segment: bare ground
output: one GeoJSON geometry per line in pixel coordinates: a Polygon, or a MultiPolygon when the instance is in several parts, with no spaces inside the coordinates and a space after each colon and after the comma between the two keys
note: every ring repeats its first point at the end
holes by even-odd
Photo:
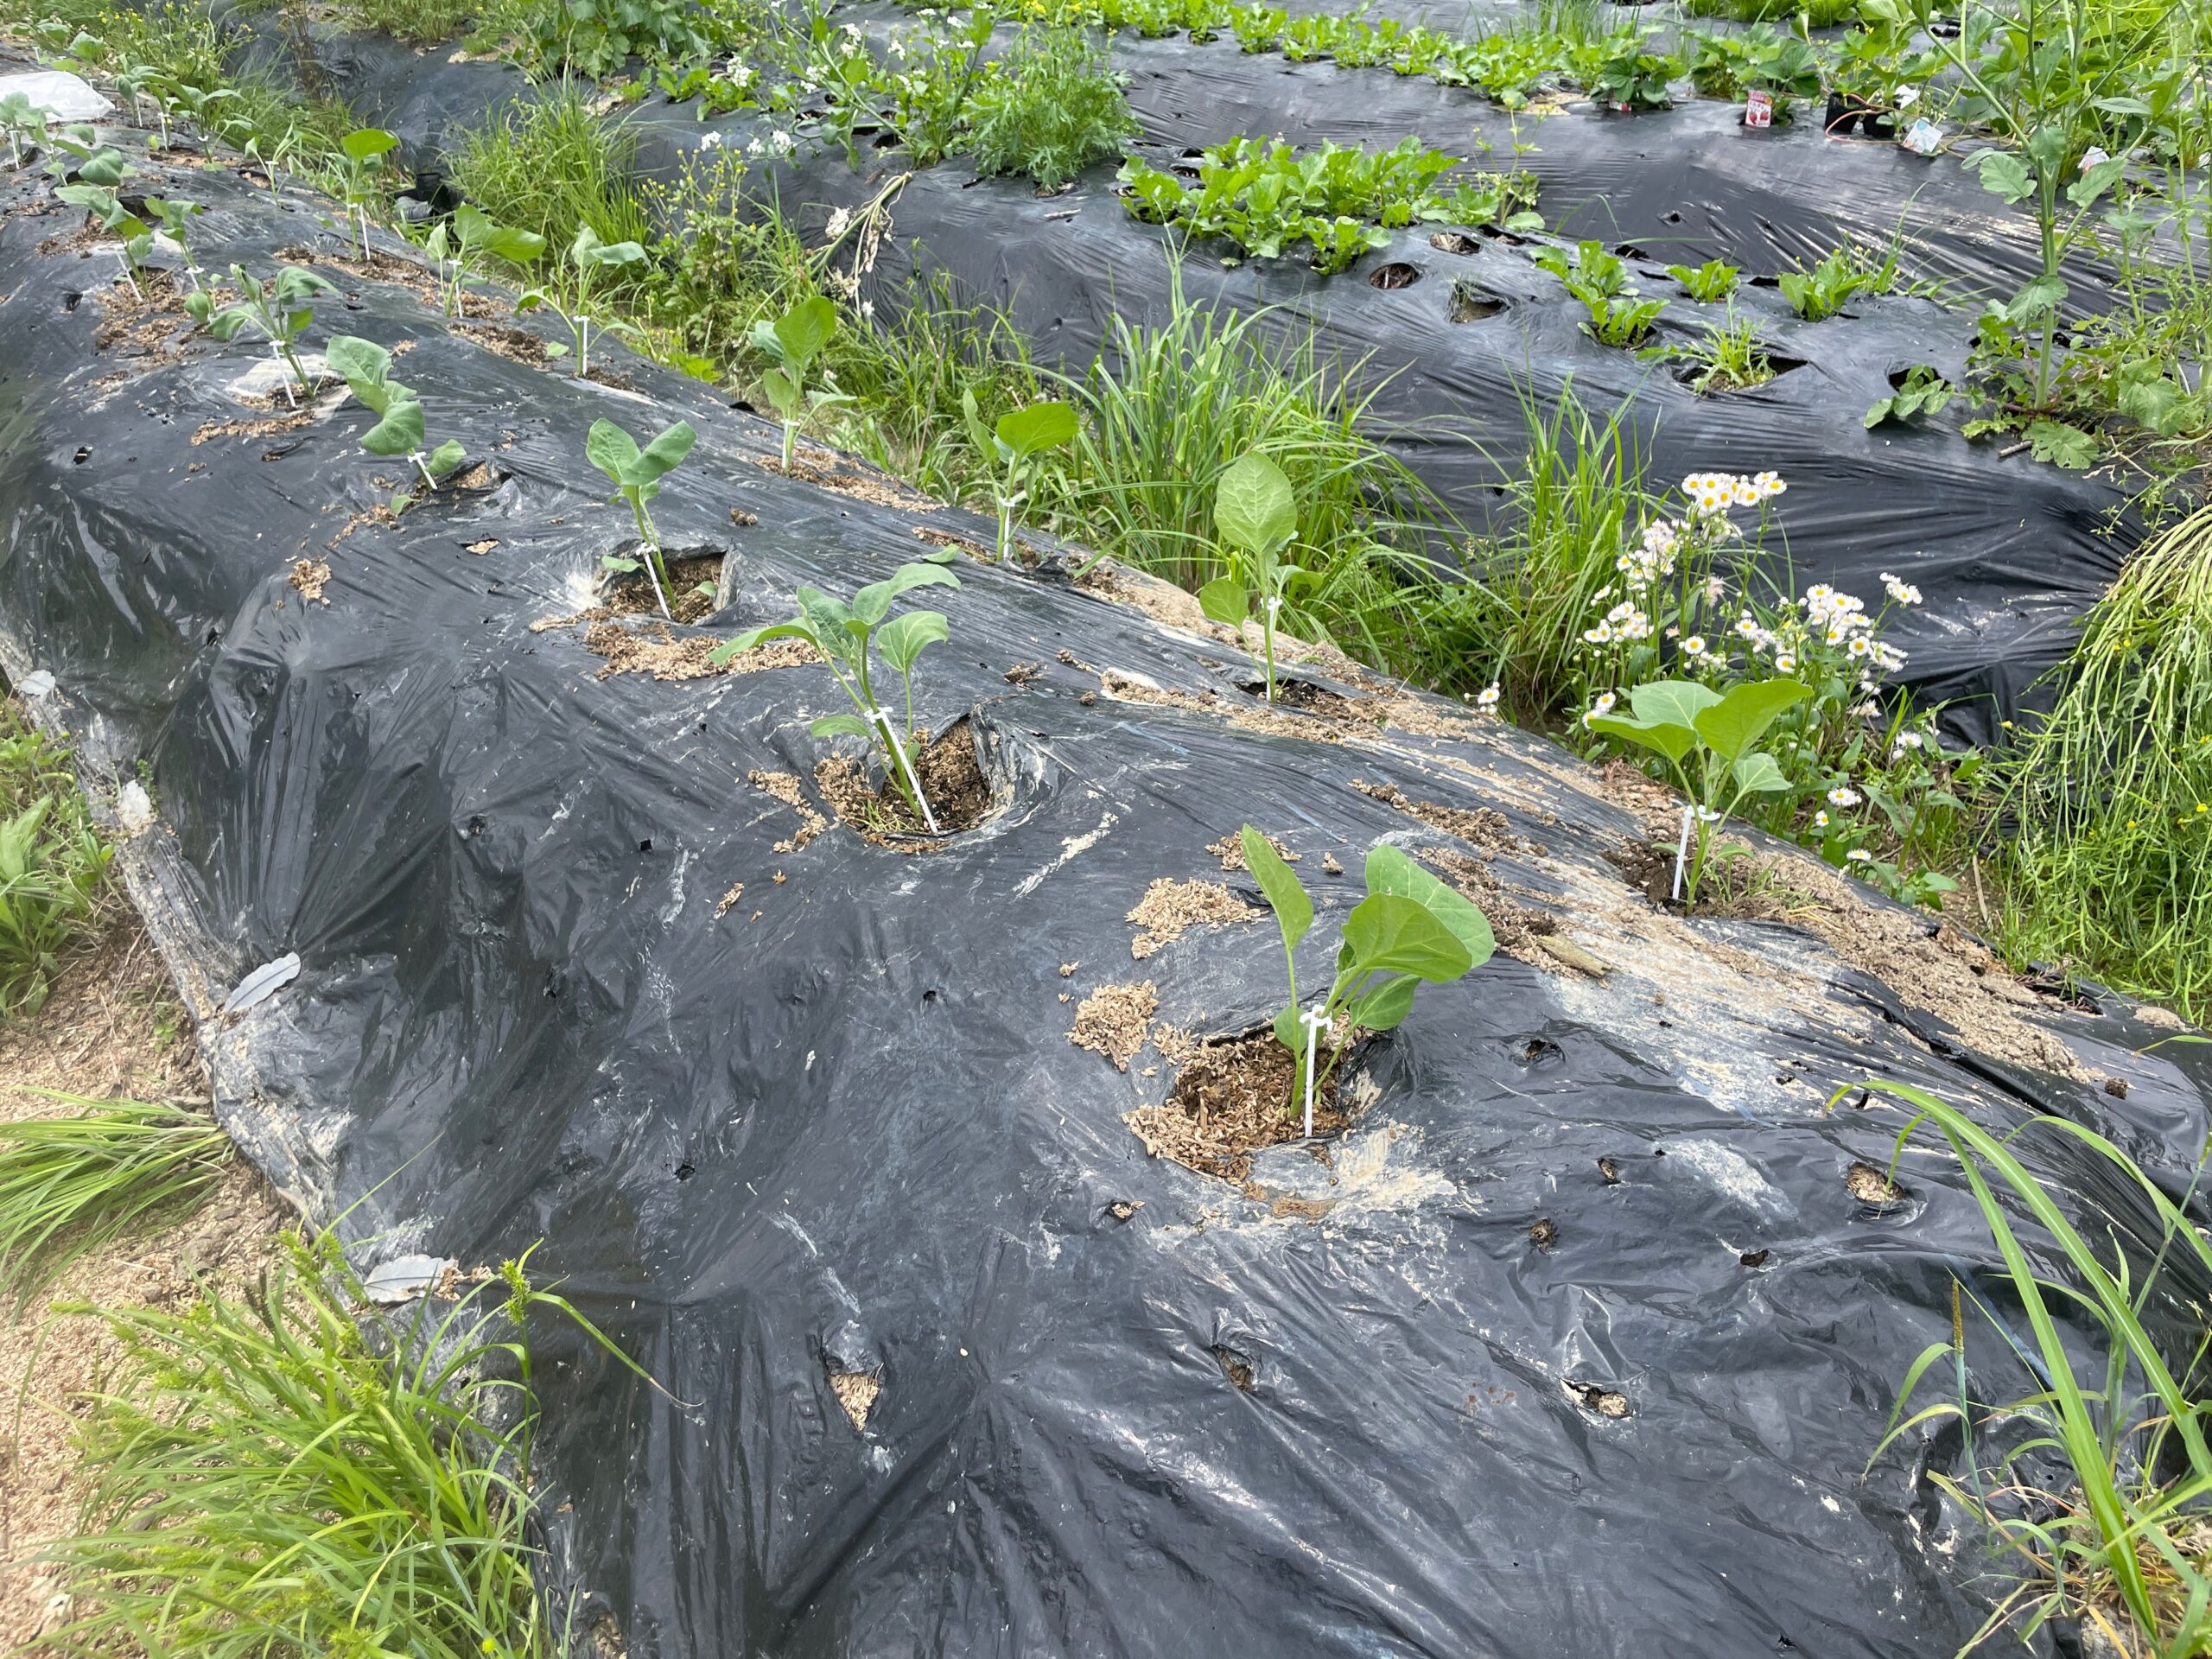
{"type": "MultiPolygon", "coordinates": [[[[71,1433],[85,1395],[101,1387],[113,1368],[117,1351],[93,1320],[53,1316],[55,1303],[81,1301],[104,1306],[176,1305],[190,1295],[196,1274],[251,1277],[268,1262],[289,1212],[242,1160],[232,1166],[196,1214],[163,1231],[132,1236],[76,1262],[54,1287],[16,1316],[11,1304],[0,1304],[0,1654],[17,1653],[67,1613],[58,1580],[36,1557],[73,1522],[79,1491],[71,1433]]],[[[98,947],[66,970],[47,1004],[34,1019],[0,1027],[0,1122],[69,1112],[73,1107],[27,1092],[41,1087],[92,1097],[124,1096],[206,1101],[207,1090],[181,1003],[135,916],[126,912],[98,947]]]]}

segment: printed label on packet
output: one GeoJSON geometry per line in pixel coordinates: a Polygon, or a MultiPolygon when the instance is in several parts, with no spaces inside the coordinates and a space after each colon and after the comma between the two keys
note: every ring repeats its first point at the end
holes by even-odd
{"type": "Polygon", "coordinates": [[[1746,128],[1767,129],[1771,127],[1773,119],[1773,104],[1770,93],[1762,89],[1753,89],[1748,92],[1742,122],[1746,128]]]}
{"type": "Polygon", "coordinates": [[[1940,146],[1943,135],[1942,129],[1925,117],[1916,118],[1902,142],[1904,148],[1923,156],[1934,156],[1940,146]]]}

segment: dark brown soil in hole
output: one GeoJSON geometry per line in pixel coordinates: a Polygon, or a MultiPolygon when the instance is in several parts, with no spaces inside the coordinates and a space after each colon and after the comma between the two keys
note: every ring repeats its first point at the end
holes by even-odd
{"type": "MultiPolygon", "coordinates": [[[[711,613],[724,555],[677,556],[668,561],[672,620],[679,623],[696,622],[711,613]],[[696,591],[703,582],[708,591],[696,591]]],[[[659,608],[649,575],[643,570],[614,576],[599,608],[604,615],[659,614],[659,608]]],[[[626,556],[635,556],[634,552],[626,550],[626,556]]]]}
{"type": "Polygon", "coordinates": [[[1626,842],[1604,854],[1605,858],[1623,874],[1630,886],[1662,908],[1680,909],[1679,902],[1672,897],[1676,847],[1637,840],[1626,842]]]}
{"type": "MultiPolygon", "coordinates": [[[[1303,1137],[1302,1072],[1297,1057],[1267,1030],[1206,1043],[1184,1064],[1165,1103],[1131,1113],[1128,1121],[1152,1156],[1166,1156],[1194,1170],[1242,1183],[1250,1174],[1251,1152],[1303,1137]]],[[[1344,1065],[1341,1059],[1316,1092],[1313,1127],[1316,1138],[1334,1137],[1349,1126],[1338,1087],[1344,1065]]]]}
{"type": "MultiPolygon", "coordinates": [[[[1355,713],[1357,701],[1311,682],[1277,676],[1274,707],[1328,716],[1344,716],[1355,713]]],[[[1264,699],[1267,690],[1264,677],[1237,682],[1240,689],[1255,698],[1264,699]]]]}
{"type": "Polygon", "coordinates": [[[1382,290],[1395,290],[1408,288],[1421,281],[1423,274],[1416,266],[1406,262],[1391,262],[1377,268],[1369,275],[1368,281],[1370,286],[1382,290]]]}
{"type": "Polygon", "coordinates": [[[175,274],[168,270],[149,270],[137,275],[136,290],[119,278],[100,293],[101,320],[94,334],[94,349],[164,365],[181,359],[176,340],[187,318],[175,274]]]}
{"type": "Polygon", "coordinates": [[[1465,324],[1484,320],[1501,314],[1506,308],[1504,302],[1462,280],[1454,285],[1449,312],[1450,321],[1456,324],[1465,324]]]}
{"type": "Polygon", "coordinates": [[[1482,245],[1474,238],[1460,232],[1444,231],[1433,233],[1429,238],[1430,245],[1440,251],[1463,256],[1472,256],[1478,252],[1482,245]]]}
{"type": "Polygon", "coordinates": [[[842,469],[837,466],[840,458],[823,451],[801,452],[787,470],[778,455],[764,455],[754,458],[762,469],[795,480],[809,483],[867,503],[903,512],[924,513],[939,511],[942,504],[898,486],[888,479],[855,469],[842,469]]]}
{"type": "Polygon", "coordinates": [[[872,748],[866,762],[844,753],[826,758],[816,767],[816,785],[835,814],[865,840],[903,852],[924,852],[943,844],[943,838],[976,826],[995,804],[990,783],[981,768],[972,721],[964,716],[930,743],[914,766],[920,785],[938,823],[940,836],[933,837],[908,804],[902,791],[887,776],[880,775],[879,756],[872,748]]]}

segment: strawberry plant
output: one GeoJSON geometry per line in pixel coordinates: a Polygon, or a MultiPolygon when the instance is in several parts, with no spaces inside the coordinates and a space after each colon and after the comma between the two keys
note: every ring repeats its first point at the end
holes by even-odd
{"type": "Polygon", "coordinates": [[[1536,257],[1537,266],[1560,277],[1574,297],[1584,304],[1590,316],[1586,329],[1605,345],[1630,347],[1641,340],[1664,307],[1664,301],[1639,299],[1624,262],[1593,239],[1580,242],[1571,265],[1563,250],[1551,249],[1536,257]]]}
{"type": "Polygon", "coordinates": [[[709,661],[718,664],[770,640],[801,639],[816,651],[856,712],[819,718],[809,726],[814,736],[856,735],[875,746],[895,786],[933,835],[938,827],[912,763],[922,745],[915,734],[912,672],[926,646],[950,638],[948,620],[936,611],[914,611],[890,619],[890,607],[900,595],[923,586],[960,587],[959,580],[938,563],[902,563],[888,579],[860,588],[849,605],[808,585],[796,589],[798,615],[790,621],[747,631],[715,651],[709,661]],[[871,670],[871,651],[879,652],[901,679],[906,702],[903,729],[880,702],[871,670]]]}
{"type": "Polygon", "coordinates": [[[1496,949],[1491,931],[1480,910],[1393,845],[1377,844],[1365,860],[1366,897],[1344,918],[1331,988],[1318,1011],[1301,1008],[1294,950],[1314,924],[1313,903],[1291,869],[1266,838],[1247,823],[1238,836],[1244,859],[1276,918],[1285,951],[1290,998],[1272,1022],[1276,1039],[1302,1059],[1307,1104],[1350,1046],[1348,1041],[1333,1048],[1317,1072],[1318,1043],[1341,1021],[1351,1032],[1393,1030],[1408,1016],[1421,983],[1450,983],[1489,959],[1496,949]]]}
{"type": "Polygon", "coordinates": [[[1738,287],[1739,270],[1724,261],[1715,259],[1694,268],[1681,264],[1669,265],[1666,272],[1680,284],[1693,301],[1703,304],[1721,302],[1732,298],[1738,287]]]}
{"type": "Polygon", "coordinates": [[[619,556],[603,556],[602,566],[620,573],[645,571],[664,619],[671,616],[671,582],[657,529],[648,506],[660,491],[660,480],[683,462],[696,442],[696,432],[685,421],[676,422],[641,448],[623,428],[604,418],[594,421],[587,436],[587,458],[614,483],[615,493],[608,500],[621,499],[631,506],[645,556],[643,561],[619,556]]]}

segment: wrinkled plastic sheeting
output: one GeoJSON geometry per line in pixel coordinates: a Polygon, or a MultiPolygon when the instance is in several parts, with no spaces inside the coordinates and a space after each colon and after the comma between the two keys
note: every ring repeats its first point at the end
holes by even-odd
{"type": "MultiPolygon", "coordinates": [[[[918,550],[917,530],[988,537],[975,514],[804,487],[761,467],[777,436],[690,383],[610,352],[626,391],[529,369],[453,329],[409,288],[334,276],[307,344],[340,328],[398,346],[430,425],[498,475],[379,523],[391,466],[359,450],[366,414],[334,400],[273,431],[226,393],[252,348],[198,338],[95,348],[117,289],[76,257],[36,252],[59,220],[16,214],[0,230],[8,419],[0,429],[0,661],[48,665],[91,758],[154,774],[162,824],[125,850],[134,889],[200,1016],[223,1121],[276,1183],[389,1258],[488,1263],[521,1250],[669,1390],[658,1395],[556,1321],[537,1331],[544,1414],[537,1491],[556,1604],[634,1656],[1180,1654],[1230,1645],[1281,1655],[1948,1652],[1981,1619],[1985,1558],[1904,1449],[1860,1474],[1911,1357],[1948,1332],[1955,1274],[1999,1305],[1988,1236],[1955,1169],[1924,1146],[1904,1156],[1905,1201],[1874,1211],[1846,1190],[1851,1164],[1888,1165],[1899,1116],[1828,1096],[1870,1074],[1921,1084],[1995,1128],[2037,1106],[2100,1128],[2178,1185],[2204,1133],[2205,1094],[2118,1004],[2093,1015],[2022,993],[2009,1029],[2071,1048],[2073,1078],[1979,1051],[1941,1014],[1789,926],[1670,918],[1630,893],[1606,861],[1637,816],[1549,743],[1340,671],[1339,689],[1383,702],[1389,726],[1231,722],[1249,669],[1230,646],[1071,584],[1052,550],[1033,573],[967,563],[918,685],[922,718],[982,728],[1001,799],[986,823],[913,859],[831,827],[798,848],[798,816],[747,776],[811,773],[835,691],[811,667],[671,683],[603,671],[569,616],[626,531],[582,458],[594,416],[647,432],[682,415],[701,436],[655,507],[671,549],[726,549],[724,607],[688,639],[780,616],[800,581],[849,591],[918,550]],[[1322,916],[1301,965],[1318,976],[1370,845],[1469,850],[1351,784],[1497,814],[1525,843],[1489,868],[1606,974],[1499,956],[1366,1050],[1349,1085],[1373,1102],[1327,1159],[1274,1148],[1243,1188],[1146,1155],[1123,1115],[1166,1095],[1174,1065],[1148,1047],[1124,1071],[1067,1041],[1077,1001],[1109,983],[1151,981],[1161,1021],[1216,1034],[1263,1020],[1281,992],[1281,950],[1251,887],[1207,849],[1249,819],[1298,850],[1322,916]],[[1128,912],[1155,878],[1228,881],[1255,913],[1133,961],[1128,912]],[[302,967],[281,995],[224,1021],[213,1004],[252,967],[294,952],[302,967]],[[295,560],[328,564],[318,601],[294,583],[295,560]]],[[[147,163],[146,185],[206,203],[195,241],[211,268],[346,238],[332,209],[147,163]]],[[[2050,1136],[2019,1146],[2072,1207],[2140,1228],[2128,1194],[2050,1136]]]]}
{"type": "MultiPolygon", "coordinates": [[[[1473,528],[1496,530],[1528,448],[1529,410],[1545,419],[1569,388],[1600,418],[1631,397],[1626,441],[1662,487],[1695,470],[1779,471],[1790,486],[1765,577],[1784,590],[1827,581],[1879,606],[1885,571],[1919,587],[1925,607],[1893,620],[1889,637],[1910,654],[1899,679],[1944,711],[1952,737],[1986,744],[2069,651],[2080,615],[2108,585],[2139,533],[2115,481],[2054,470],[2021,450],[1960,440],[1956,410],[1919,428],[1865,429],[1864,414],[1916,364],[1959,379],[1973,339],[1972,311],[1916,297],[1864,297],[1819,324],[1799,321],[1774,281],[1845,243],[1900,247],[1908,275],[1946,283],[1953,298],[2007,296],[2040,267],[2032,225],[1950,158],[1931,162],[1890,143],[1826,139],[1816,119],[1747,132],[1736,106],[1705,99],[1627,118],[1586,106],[1513,118],[1471,92],[1416,78],[1124,34],[1114,44],[1154,164],[1245,134],[1388,147],[1410,134],[1452,154],[1537,174],[1545,217],[1560,238],[1593,238],[1628,256],[1643,294],[1671,296],[1650,344],[1696,346],[1724,312],[1680,296],[1664,266],[1726,257],[1745,276],[1734,303],[1783,372],[1751,391],[1700,397],[1667,365],[1592,340],[1580,306],[1532,264],[1539,243],[1421,226],[1334,278],[1318,278],[1296,257],[1223,269],[1224,245],[1196,245],[1171,266],[1162,232],[1132,219],[1100,167],[1069,194],[1039,200],[1024,181],[978,181],[957,160],[917,173],[893,194],[894,226],[865,285],[880,308],[901,305],[915,276],[950,278],[955,297],[1006,308],[1039,361],[1081,370],[1109,340],[1116,320],[1156,325],[1169,315],[1173,282],[1194,301],[1243,310],[1278,305],[1286,334],[1311,325],[1323,359],[1363,365],[1392,448],[1473,528]]],[[[327,30],[316,35],[320,73],[426,158],[529,88],[507,66],[448,62],[382,38],[327,30]]],[[[772,199],[817,243],[831,215],[863,207],[912,164],[863,133],[857,171],[835,145],[788,162],[751,156],[746,189],[772,199]]],[[[741,151],[778,124],[750,112],[702,124],[692,108],[654,100],[626,115],[641,175],[671,178],[708,135],[741,151]]],[[[2077,302],[2099,306],[2111,292],[2110,268],[2085,255],[2069,267],[2077,302]]],[[[855,11],[878,35],[906,20],[893,7],[855,11]]],[[[287,48],[265,18],[254,23],[272,54],[287,48]]]]}

